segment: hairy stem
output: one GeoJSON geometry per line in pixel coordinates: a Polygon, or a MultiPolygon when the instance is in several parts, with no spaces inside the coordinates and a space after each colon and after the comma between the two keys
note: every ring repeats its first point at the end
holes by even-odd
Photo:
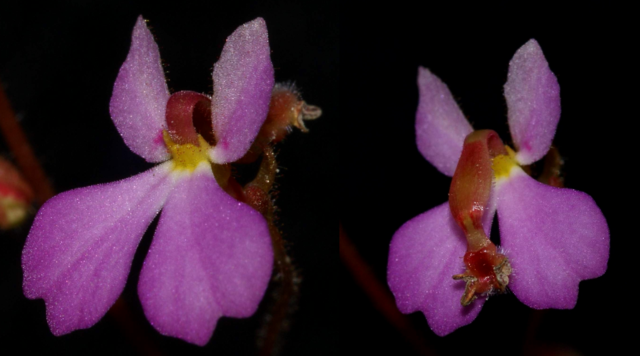
{"type": "Polygon", "coordinates": [[[293,310],[293,305],[296,300],[298,289],[296,282],[296,271],[287,253],[284,239],[275,223],[275,208],[271,194],[272,189],[277,171],[277,164],[272,145],[263,146],[262,159],[258,172],[254,180],[247,184],[243,190],[243,200],[263,215],[268,223],[274,254],[274,265],[275,271],[273,279],[279,283],[273,294],[274,304],[272,305],[268,321],[261,331],[261,339],[260,355],[272,355],[278,353],[282,334],[288,329],[288,317],[293,310]]]}

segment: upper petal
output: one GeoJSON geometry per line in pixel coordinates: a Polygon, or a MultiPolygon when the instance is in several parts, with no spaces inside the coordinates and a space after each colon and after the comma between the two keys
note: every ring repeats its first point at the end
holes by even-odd
{"type": "Polygon", "coordinates": [[[510,260],[513,271],[509,287],[522,302],[535,309],[552,308],[568,309],[574,307],[577,300],[579,281],[600,276],[606,271],[609,254],[609,232],[605,218],[591,197],[585,193],[569,189],[552,187],[538,182],[524,173],[520,168],[513,168],[511,177],[497,182],[498,215],[502,246],[510,260]]]}
{"type": "Polygon", "coordinates": [[[505,96],[508,108],[508,119],[511,135],[518,152],[516,159],[520,164],[525,165],[535,162],[546,154],[552,142],[560,116],[560,90],[556,77],[551,71],[540,47],[536,40],[531,39],[517,51],[511,60],[509,66],[508,79],[504,87],[505,96]]]}
{"type": "Polygon", "coordinates": [[[418,76],[419,98],[419,103],[416,115],[416,137],[418,148],[424,157],[441,172],[448,176],[453,176],[461,153],[465,137],[474,130],[463,114],[453,98],[447,86],[426,68],[420,67],[418,76]]]}
{"type": "Polygon", "coordinates": [[[258,18],[239,27],[232,35],[228,37],[220,58],[214,67],[213,76],[214,93],[212,99],[212,111],[213,127],[217,142],[211,153],[211,157],[214,162],[221,164],[235,161],[242,157],[250,147],[267,115],[274,82],[273,66],[270,57],[270,50],[266,25],[262,18],[258,18]]]}
{"type": "Polygon", "coordinates": [[[451,214],[448,203],[444,203],[408,221],[395,233],[391,242],[387,274],[388,283],[401,313],[408,313],[419,310],[423,312],[431,329],[439,336],[443,336],[462,326],[469,324],[475,319],[486,299],[481,297],[466,308],[459,303],[465,288],[465,282],[452,280],[452,275],[465,272],[463,257],[466,251],[466,241],[461,229],[457,226],[451,214]]]}
{"type": "Polygon", "coordinates": [[[169,174],[169,164],[164,164],[139,175],[117,182],[72,190],[60,194],[49,200],[39,211],[27,238],[22,257],[24,276],[23,289],[27,298],[44,298],[47,308],[47,320],[52,331],[56,336],[92,326],[108,311],[123,290],[133,257],[138,244],[149,224],[161,208],[173,184],[169,174]]]}
{"type": "Polygon", "coordinates": [[[143,18],[139,16],[133,30],[131,46],[127,57],[119,72],[115,82],[110,104],[110,113],[115,126],[127,145],[132,151],[150,162],[159,162],[169,159],[170,155],[166,150],[162,136],[162,130],[166,129],[165,115],[166,105],[170,95],[166,82],[157,45],[143,18]]]}
{"type": "Polygon", "coordinates": [[[211,337],[218,318],[222,316],[245,317],[253,314],[264,294],[272,272],[273,255],[270,237],[266,221],[258,212],[232,198],[218,186],[208,165],[201,165],[193,174],[182,178],[170,196],[162,212],[154,238],[140,276],[138,291],[145,314],[153,326],[164,335],[174,336],[199,345],[205,345],[211,337]]]}

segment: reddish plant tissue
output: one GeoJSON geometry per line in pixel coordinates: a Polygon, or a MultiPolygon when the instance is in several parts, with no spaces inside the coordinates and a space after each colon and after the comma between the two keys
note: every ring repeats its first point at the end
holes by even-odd
{"type": "Polygon", "coordinates": [[[478,295],[489,294],[495,291],[504,291],[508,283],[508,276],[511,270],[507,257],[497,251],[496,246],[490,241],[485,232],[483,224],[483,219],[487,211],[492,210],[490,200],[491,190],[494,178],[493,159],[500,155],[504,156],[508,154],[503,143],[495,132],[491,130],[477,130],[468,135],[464,142],[462,153],[454,174],[449,194],[449,205],[455,221],[461,228],[467,240],[467,251],[464,256],[466,271],[462,274],[457,274],[452,277],[457,280],[463,280],[467,283],[461,301],[463,306],[469,305],[478,295]]]}

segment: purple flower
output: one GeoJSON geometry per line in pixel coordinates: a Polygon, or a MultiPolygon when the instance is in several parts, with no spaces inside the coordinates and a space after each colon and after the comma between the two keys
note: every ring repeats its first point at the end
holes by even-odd
{"type": "Polygon", "coordinates": [[[216,144],[211,146],[193,130],[190,113],[199,105],[210,102],[208,97],[190,92],[179,92],[170,97],[157,46],[143,19],[139,17],[133,31],[131,48],[115,82],[110,111],[113,121],[128,147],[149,162],[164,162],[145,172],[117,182],[77,189],[60,194],[50,200],[40,209],[27,239],[22,258],[24,274],[24,293],[29,298],[45,299],[48,325],[56,336],[80,329],[89,328],[102,318],[123,290],[136,248],[148,226],[162,208],[162,213],[139,279],[138,292],[144,312],[151,323],[162,334],[177,337],[198,345],[206,345],[220,316],[247,317],[253,314],[264,294],[272,272],[273,255],[267,223],[263,216],[249,206],[234,199],[219,186],[212,172],[212,166],[235,161],[247,152],[267,115],[274,81],[265,21],[259,18],[240,26],[228,39],[213,70],[214,94],[210,101],[212,126],[216,144]],[[187,125],[171,121],[187,118],[187,125]]]}
{"type": "MultiPolygon", "coordinates": [[[[579,281],[599,277],[606,271],[609,252],[609,232],[605,218],[591,197],[583,192],[544,185],[527,175],[521,167],[540,160],[549,150],[560,115],[559,86],[537,42],[532,39],[518,50],[511,61],[505,90],[510,130],[517,153],[512,151],[492,160],[492,186],[487,204],[479,209],[485,213],[481,221],[487,237],[497,209],[503,253],[508,259],[513,271],[506,282],[515,295],[529,307],[537,309],[553,308],[570,309],[576,305],[579,281]]],[[[394,234],[390,247],[387,280],[401,312],[408,313],[420,310],[424,313],[431,328],[436,334],[443,336],[474,320],[486,299],[485,294],[467,306],[461,305],[460,298],[466,291],[464,282],[451,278],[466,271],[462,258],[468,248],[463,229],[457,223],[447,202],[408,221],[394,234]]],[[[420,68],[418,79],[420,99],[416,117],[416,133],[418,148],[425,158],[444,174],[453,176],[468,135],[474,131],[456,104],[446,85],[426,68],[420,68]]]]}

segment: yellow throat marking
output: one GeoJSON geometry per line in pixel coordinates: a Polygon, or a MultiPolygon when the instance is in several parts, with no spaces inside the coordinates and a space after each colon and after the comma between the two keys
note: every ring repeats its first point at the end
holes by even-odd
{"type": "Polygon", "coordinates": [[[210,145],[199,135],[198,136],[199,146],[191,144],[178,144],[172,141],[168,132],[164,129],[163,134],[163,138],[166,146],[172,157],[173,166],[172,170],[185,170],[192,172],[197,168],[200,163],[205,162],[209,162],[208,150],[210,149],[210,145]]]}
{"type": "Polygon", "coordinates": [[[516,154],[510,147],[505,145],[508,155],[499,155],[493,158],[492,163],[492,167],[494,174],[495,179],[501,179],[509,177],[513,168],[519,166],[515,159],[516,154]]]}

